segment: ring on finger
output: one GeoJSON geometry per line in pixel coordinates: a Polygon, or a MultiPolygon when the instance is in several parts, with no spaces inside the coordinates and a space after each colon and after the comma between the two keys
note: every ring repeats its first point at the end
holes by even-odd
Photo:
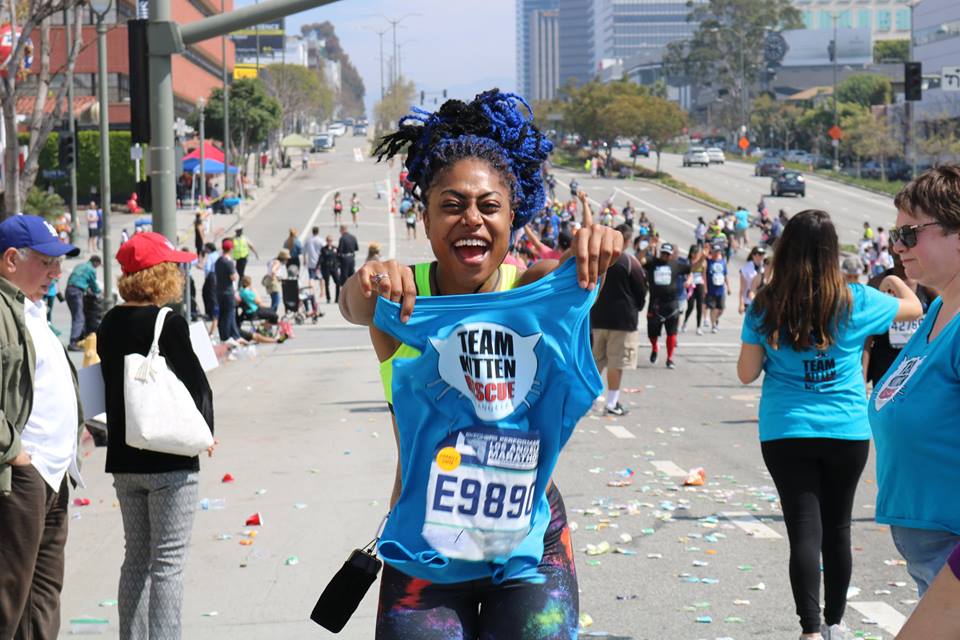
{"type": "Polygon", "coordinates": [[[378,284],[385,279],[389,279],[389,274],[385,273],[376,273],[371,276],[371,280],[374,284],[378,284]]]}

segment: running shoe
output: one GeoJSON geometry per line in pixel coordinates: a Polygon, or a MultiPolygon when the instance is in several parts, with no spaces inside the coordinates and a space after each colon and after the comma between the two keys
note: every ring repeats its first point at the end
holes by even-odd
{"type": "Polygon", "coordinates": [[[702,327],[698,327],[696,333],[699,337],[700,336],[704,335],[702,327]]]}
{"type": "Polygon", "coordinates": [[[711,333],[715,334],[718,333],[719,327],[716,325],[714,325],[711,329],[711,333]]]}
{"type": "Polygon", "coordinates": [[[651,364],[656,363],[658,356],[658,351],[654,350],[652,350],[650,354],[649,360],[651,364]]]}
{"type": "Polygon", "coordinates": [[[680,333],[686,333],[687,329],[686,325],[683,325],[680,330],[680,333]]]}
{"type": "Polygon", "coordinates": [[[629,413],[629,410],[621,405],[618,401],[613,407],[607,406],[605,409],[605,414],[619,416],[623,416],[629,413]]]}
{"type": "Polygon", "coordinates": [[[821,635],[824,640],[854,640],[856,636],[854,635],[846,625],[842,623],[830,625],[823,624],[821,628],[821,635]]]}
{"type": "Polygon", "coordinates": [[[673,360],[672,359],[668,359],[666,363],[666,368],[670,369],[674,369],[675,368],[675,364],[673,360]]]}

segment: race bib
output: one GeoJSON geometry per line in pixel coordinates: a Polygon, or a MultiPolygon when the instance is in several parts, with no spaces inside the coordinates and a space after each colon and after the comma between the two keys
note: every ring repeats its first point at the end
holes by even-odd
{"type": "Polygon", "coordinates": [[[919,356],[904,359],[897,368],[885,381],[876,395],[875,402],[875,408],[878,412],[905,387],[911,377],[918,371],[926,356],[919,356]]]}
{"type": "Polygon", "coordinates": [[[437,445],[431,465],[422,535],[435,550],[450,558],[471,561],[491,561],[509,556],[529,533],[536,484],[540,442],[538,433],[485,427],[472,427],[452,433],[437,445]]]}
{"type": "Polygon", "coordinates": [[[699,272],[693,272],[692,277],[693,284],[696,286],[704,284],[704,280],[703,273],[698,271],[699,272]]]}
{"type": "Polygon", "coordinates": [[[722,270],[714,270],[711,276],[711,280],[714,287],[720,287],[725,285],[725,275],[722,270]]]}
{"type": "Polygon", "coordinates": [[[672,271],[669,265],[660,265],[655,268],[653,275],[654,283],[659,286],[669,286],[672,282],[672,271]]]}
{"type": "Polygon", "coordinates": [[[917,320],[909,321],[894,322],[888,332],[889,341],[892,347],[898,349],[902,349],[918,329],[923,320],[923,316],[917,320]]]}

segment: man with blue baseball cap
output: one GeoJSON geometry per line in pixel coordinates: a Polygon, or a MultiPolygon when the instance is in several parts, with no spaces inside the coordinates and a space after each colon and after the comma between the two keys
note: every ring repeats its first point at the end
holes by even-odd
{"type": "Polygon", "coordinates": [[[40,217],[23,215],[9,218],[0,223],[0,343],[4,352],[0,369],[0,568],[0,638],[57,638],[60,624],[60,598],[64,569],[64,552],[68,523],[68,474],[75,483],[81,483],[77,453],[79,437],[83,427],[76,373],[64,348],[47,323],[44,296],[52,280],[60,276],[63,258],[79,254],[78,248],[60,241],[54,228],[40,217]]]}

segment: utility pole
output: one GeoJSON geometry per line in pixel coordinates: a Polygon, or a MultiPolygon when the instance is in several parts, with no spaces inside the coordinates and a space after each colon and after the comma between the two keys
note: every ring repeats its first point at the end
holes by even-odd
{"type": "Polygon", "coordinates": [[[379,41],[380,90],[381,100],[384,98],[386,91],[385,92],[384,73],[384,63],[383,40],[384,35],[387,33],[387,29],[379,30],[375,29],[372,27],[367,26],[366,29],[378,35],[379,41]]]}
{"type": "MultiPolygon", "coordinates": [[[[913,101],[904,99],[905,104],[907,124],[907,152],[911,162],[911,177],[917,177],[917,162],[916,137],[914,122],[914,108],[913,101]]],[[[910,18],[909,61],[913,63],[914,55],[914,17],[916,2],[910,2],[909,6],[910,12],[910,18]]]]}
{"type": "MultiPolygon", "coordinates": [[[[79,225],[78,214],[76,153],[70,164],[69,174],[70,194],[69,207],[71,223],[70,228],[70,243],[76,245],[79,225]]],[[[74,81],[72,68],[68,67],[66,80],[67,88],[68,130],[73,142],[75,152],[77,147],[75,114],[74,109],[74,81]]],[[[73,30],[76,9],[70,10],[64,9],[63,14],[66,36],[66,46],[68,53],[73,47],[73,30]]]]}
{"type": "MultiPolygon", "coordinates": [[[[223,119],[224,167],[224,192],[231,191],[231,176],[229,171],[230,163],[230,140],[229,101],[229,86],[227,70],[226,53],[226,45],[227,35],[221,37],[222,45],[222,73],[223,111],[224,115],[223,119]]],[[[221,0],[221,15],[225,14],[225,5],[224,0],[221,0]]]]}
{"type": "MultiPolygon", "coordinates": [[[[745,63],[744,59],[745,51],[744,34],[739,37],[741,43],[740,50],[740,77],[741,89],[740,93],[741,101],[741,133],[744,137],[748,131],[747,122],[747,110],[746,106],[747,90],[745,72],[745,63]]],[[[746,149],[742,149],[742,155],[746,156],[746,149]]]]}
{"type": "Polygon", "coordinates": [[[100,171],[102,222],[100,226],[102,243],[102,261],[104,272],[104,288],[103,309],[107,312],[113,305],[113,263],[114,259],[110,240],[109,223],[111,216],[111,187],[110,164],[109,119],[109,96],[107,72],[107,25],[104,20],[112,5],[112,0],[95,0],[90,6],[96,17],[96,29],[98,44],[98,73],[99,79],[98,99],[100,103],[99,115],[100,161],[100,171]]]}
{"type": "MultiPolygon", "coordinates": [[[[837,24],[838,26],[838,17],[835,11],[832,15],[833,34],[832,51],[833,89],[832,94],[833,126],[838,126],[837,98],[837,67],[839,54],[837,24]]],[[[833,169],[836,173],[840,169],[839,162],[839,140],[833,138],[832,142],[833,148],[833,169]]]]}

